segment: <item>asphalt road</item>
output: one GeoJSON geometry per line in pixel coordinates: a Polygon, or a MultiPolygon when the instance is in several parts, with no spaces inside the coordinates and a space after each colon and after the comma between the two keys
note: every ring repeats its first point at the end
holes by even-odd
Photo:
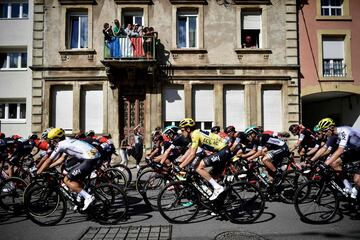
{"type": "MultiPolygon", "coordinates": [[[[44,239],[61,240],[72,239],[91,239],[87,234],[94,230],[98,231],[98,235],[92,239],[112,239],[110,233],[111,231],[119,232],[119,229],[125,229],[134,231],[140,227],[144,232],[150,225],[153,231],[165,230],[171,229],[171,232],[163,233],[171,235],[172,239],[188,239],[194,240],[217,239],[221,240],[228,239],[332,239],[336,238],[345,239],[360,239],[360,219],[352,219],[347,215],[337,215],[335,219],[329,224],[321,225],[312,225],[301,222],[295,211],[294,206],[276,202],[267,202],[265,212],[255,223],[244,225],[234,224],[228,221],[219,219],[205,211],[201,212],[198,217],[188,224],[180,224],[174,225],[169,223],[157,212],[152,211],[145,205],[140,196],[134,189],[128,192],[129,201],[132,203],[129,210],[129,218],[125,221],[117,225],[108,226],[100,225],[95,222],[87,220],[85,216],[69,211],[64,220],[57,225],[52,227],[41,227],[33,223],[24,216],[20,216],[14,217],[3,212],[0,212],[0,239],[7,239],[11,240],[20,239],[35,239],[39,240],[44,239]],[[106,238],[102,238],[99,234],[106,231],[110,234],[106,238]],[[94,227],[90,230],[89,231],[89,227],[94,227]],[[251,233],[256,234],[252,237],[251,233]]],[[[147,238],[140,238],[138,234],[138,238],[126,238],[129,239],[167,239],[167,237],[163,238],[151,238],[149,234],[147,238]]]]}

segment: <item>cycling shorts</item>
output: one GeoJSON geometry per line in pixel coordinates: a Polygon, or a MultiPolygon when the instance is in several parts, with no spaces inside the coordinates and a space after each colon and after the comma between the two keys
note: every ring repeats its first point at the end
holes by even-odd
{"type": "Polygon", "coordinates": [[[224,166],[227,161],[231,159],[232,155],[228,147],[225,147],[225,148],[218,152],[204,158],[203,160],[205,164],[206,167],[212,166],[215,167],[220,166],[224,166]]]}
{"type": "Polygon", "coordinates": [[[91,173],[97,166],[101,161],[100,158],[95,158],[97,159],[82,159],[78,160],[79,165],[75,164],[75,166],[71,168],[67,176],[69,180],[79,180],[83,179],[91,173]]]}
{"type": "Polygon", "coordinates": [[[280,149],[268,151],[267,155],[272,161],[275,165],[281,163],[284,157],[288,157],[290,154],[288,148],[280,148],[280,149]]]}

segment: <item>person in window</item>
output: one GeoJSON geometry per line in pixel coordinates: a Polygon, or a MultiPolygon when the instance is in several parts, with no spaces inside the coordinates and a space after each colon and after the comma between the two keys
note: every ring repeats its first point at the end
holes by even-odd
{"type": "Polygon", "coordinates": [[[243,48],[255,48],[256,46],[253,41],[252,37],[250,35],[246,35],[248,36],[245,36],[243,43],[243,48]]]}

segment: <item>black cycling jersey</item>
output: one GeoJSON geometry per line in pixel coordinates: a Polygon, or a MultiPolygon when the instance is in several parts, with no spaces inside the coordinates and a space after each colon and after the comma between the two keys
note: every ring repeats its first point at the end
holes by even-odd
{"type": "Polygon", "coordinates": [[[18,139],[20,140],[16,141],[16,147],[11,157],[11,163],[13,164],[17,164],[18,160],[22,157],[26,156],[26,155],[30,154],[35,145],[35,143],[26,139],[18,139]]]}
{"type": "Polygon", "coordinates": [[[301,147],[310,148],[308,147],[313,148],[315,146],[316,142],[316,138],[314,134],[309,129],[305,128],[301,130],[300,131],[299,141],[300,139],[301,141],[300,145],[301,147]]]}
{"type": "Polygon", "coordinates": [[[271,135],[265,134],[261,134],[259,137],[259,143],[258,147],[262,148],[265,147],[269,150],[275,150],[280,149],[287,148],[287,144],[283,141],[277,138],[272,137],[271,135]]]}

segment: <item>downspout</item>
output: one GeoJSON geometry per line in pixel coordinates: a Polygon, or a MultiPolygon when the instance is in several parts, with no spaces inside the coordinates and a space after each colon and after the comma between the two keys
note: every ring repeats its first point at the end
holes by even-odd
{"type": "Polygon", "coordinates": [[[302,123],[302,109],[301,92],[301,80],[300,61],[300,44],[299,35],[300,37],[299,30],[299,12],[302,7],[301,4],[301,0],[296,0],[296,4],[297,8],[296,15],[297,33],[297,54],[298,72],[298,92],[299,110],[299,123],[302,123]]]}

